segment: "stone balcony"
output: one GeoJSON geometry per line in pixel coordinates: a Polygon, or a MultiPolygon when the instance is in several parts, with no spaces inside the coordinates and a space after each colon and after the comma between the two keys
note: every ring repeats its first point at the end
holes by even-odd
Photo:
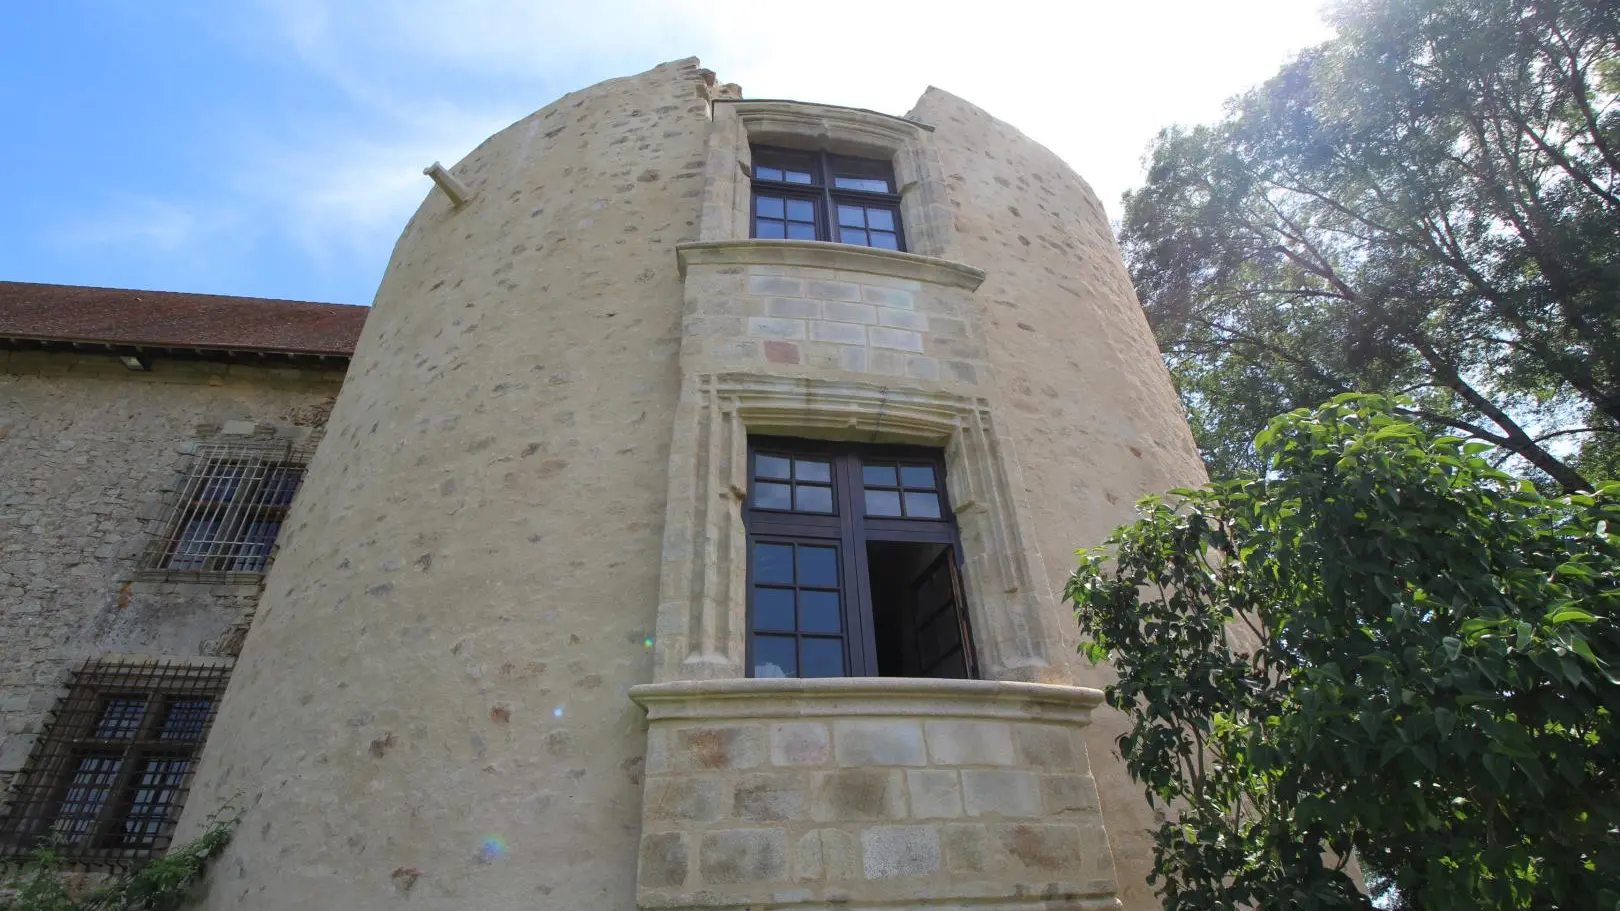
{"type": "Polygon", "coordinates": [[[647,710],[649,722],[637,902],[647,909],[778,909],[785,908],[984,909],[1064,911],[1118,907],[1112,861],[1081,736],[1101,695],[1096,690],[1031,683],[889,678],[688,680],[637,686],[630,696],[647,710]]]}

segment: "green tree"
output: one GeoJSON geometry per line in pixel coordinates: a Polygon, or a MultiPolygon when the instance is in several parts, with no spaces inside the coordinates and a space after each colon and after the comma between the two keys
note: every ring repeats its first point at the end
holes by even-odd
{"type": "Polygon", "coordinates": [[[1333,15],[1339,37],[1302,55],[1270,81],[1233,101],[1216,125],[1165,130],[1153,144],[1147,184],[1126,196],[1121,245],[1214,477],[1233,477],[1260,467],[1250,441],[1272,416],[1351,390],[1409,396],[1409,416],[1491,444],[1565,490],[1586,489],[1612,461],[1574,451],[1614,449],[1620,426],[1620,19],[1612,0],[1350,0],[1333,15]]]}
{"type": "Polygon", "coordinates": [[[57,850],[58,846],[46,840],[32,855],[0,863],[0,911],[176,911],[189,906],[212,861],[225,851],[240,821],[241,811],[231,802],[209,817],[203,831],[194,840],[170,847],[163,856],[147,860],[131,869],[103,875],[91,887],[79,889],[66,876],[69,864],[57,850]]]}
{"type": "Polygon", "coordinates": [[[1352,855],[1406,907],[1428,910],[1620,908],[1620,583],[1620,484],[1604,484],[1594,493],[1552,497],[1490,465],[1487,444],[1427,434],[1381,397],[1348,395],[1276,419],[1256,440],[1265,474],[1143,501],[1139,519],[1083,558],[1067,586],[1092,660],[1110,659],[1119,676],[1106,698],[1133,721],[1118,743],[1129,770],[1167,819],[1157,831],[1153,881],[1170,910],[1371,908],[1344,867],[1352,855]]]}

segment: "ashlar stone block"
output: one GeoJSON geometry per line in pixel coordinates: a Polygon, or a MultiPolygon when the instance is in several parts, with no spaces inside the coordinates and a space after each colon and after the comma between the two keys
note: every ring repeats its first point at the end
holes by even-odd
{"type": "Polygon", "coordinates": [[[1029,872],[1052,873],[1077,870],[1082,863],[1080,829],[1074,825],[1051,824],[1013,824],[991,826],[993,836],[999,849],[1029,872]]]}
{"type": "Polygon", "coordinates": [[[725,808],[723,794],[730,794],[720,778],[709,776],[676,775],[649,778],[646,784],[644,799],[644,814],[646,819],[656,821],[708,822],[718,819],[725,808]]]}
{"type": "Polygon", "coordinates": [[[731,884],[783,879],[787,874],[788,853],[786,830],[777,828],[740,828],[711,831],[703,835],[700,850],[700,871],[703,881],[708,884],[731,884]]]}
{"type": "Polygon", "coordinates": [[[811,818],[819,822],[863,821],[906,818],[906,806],[903,773],[899,770],[863,768],[853,768],[815,774],[811,803],[811,818]]]}
{"type": "Polygon", "coordinates": [[[1084,771],[1084,764],[1076,754],[1071,730],[1063,727],[1044,725],[1020,724],[1015,733],[1017,749],[1023,765],[1036,768],[1069,771],[1084,771]]]}
{"type": "Polygon", "coordinates": [[[924,766],[928,764],[921,725],[914,719],[840,719],[834,723],[835,756],[838,764],[845,767],[891,766],[924,766]]]}
{"type": "Polygon", "coordinates": [[[903,826],[881,826],[864,829],[861,835],[864,878],[871,880],[909,876],[924,876],[938,871],[941,866],[941,850],[939,827],[928,825],[907,825],[903,826]]]}
{"type": "Polygon", "coordinates": [[[847,345],[865,345],[867,340],[867,330],[864,326],[848,323],[817,320],[809,322],[810,338],[815,341],[821,341],[847,345]]]}
{"type": "Polygon", "coordinates": [[[801,340],[806,338],[806,324],[803,320],[768,317],[750,317],[748,321],[748,334],[753,337],[760,338],[790,340],[801,340]]]}
{"type": "Polygon", "coordinates": [[[678,731],[669,761],[673,770],[738,770],[754,768],[763,762],[766,753],[764,731],[759,726],[718,725],[687,728],[678,731]]]}
{"type": "Polygon", "coordinates": [[[935,765],[978,765],[1011,766],[1016,762],[1011,725],[1001,722],[954,720],[927,721],[925,727],[930,757],[935,765]]]}
{"type": "Polygon", "coordinates": [[[689,873],[689,859],[688,840],[685,833],[671,832],[644,835],[641,840],[638,877],[638,883],[644,888],[657,888],[678,887],[684,885],[689,873]]]}
{"type": "Polygon", "coordinates": [[[870,327],[867,332],[870,346],[921,353],[923,350],[923,338],[921,334],[908,330],[879,327],[870,327]]]}
{"type": "Polygon", "coordinates": [[[910,816],[916,819],[941,818],[954,818],[964,815],[960,781],[956,770],[929,769],[925,770],[907,770],[906,777],[910,800],[910,816]]]}
{"type": "Polygon", "coordinates": [[[738,819],[753,822],[771,822],[803,818],[806,799],[806,779],[803,773],[764,773],[744,776],[736,784],[733,814],[738,819]]]}
{"type": "Polygon", "coordinates": [[[826,724],[807,722],[791,722],[773,725],[771,729],[771,764],[778,766],[818,766],[826,764],[831,759],[831,734],[826,724]]]}
{"type": "Polygon", "coordinates": [[[962,770],[962,779],[965,810],[968,816],[999,816],[1013,818],[1034,818],[1042,815],[1042,803],[1039,782],[1033,773],[1018,771],[988,770],[962,770]]]}

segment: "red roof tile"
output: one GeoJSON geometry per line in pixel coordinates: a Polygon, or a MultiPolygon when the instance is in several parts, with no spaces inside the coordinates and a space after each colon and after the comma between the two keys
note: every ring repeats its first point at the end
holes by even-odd
{"type": "Polygon", "coordinates": [[[237,297],[0,281],[0,339],[8,338],[153,347],[350,356],[370,308],[358,306],[237,297]]]}

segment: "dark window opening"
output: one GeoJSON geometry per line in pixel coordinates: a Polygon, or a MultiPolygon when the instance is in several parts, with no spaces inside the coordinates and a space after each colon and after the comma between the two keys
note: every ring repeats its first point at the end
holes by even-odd
{"type": "Polygon", "coordinates": [[[948,545],[887,542],[870,542],[867,546],[878,676],[971,679],[967,642],[966,618],[961,598],[954,549],[948,545]]]}
{"type": "Polygon", "coordinates": [[[892,165],[886,161],[768,147],[752,148],[753,165],[752,237],[768,239],[821,240],[893,250],[905,250],[892,165]]]}
{"type": "Polygon", "coordinates": [[[797,440],[755,439],[750,444],[748,509],[748,673],[756,677],[882,676],[973,678],[976,672],[958,565],[961,552],[947,498],[943,462],[938,451],[911,447],[854,445],[797,440]]]}

